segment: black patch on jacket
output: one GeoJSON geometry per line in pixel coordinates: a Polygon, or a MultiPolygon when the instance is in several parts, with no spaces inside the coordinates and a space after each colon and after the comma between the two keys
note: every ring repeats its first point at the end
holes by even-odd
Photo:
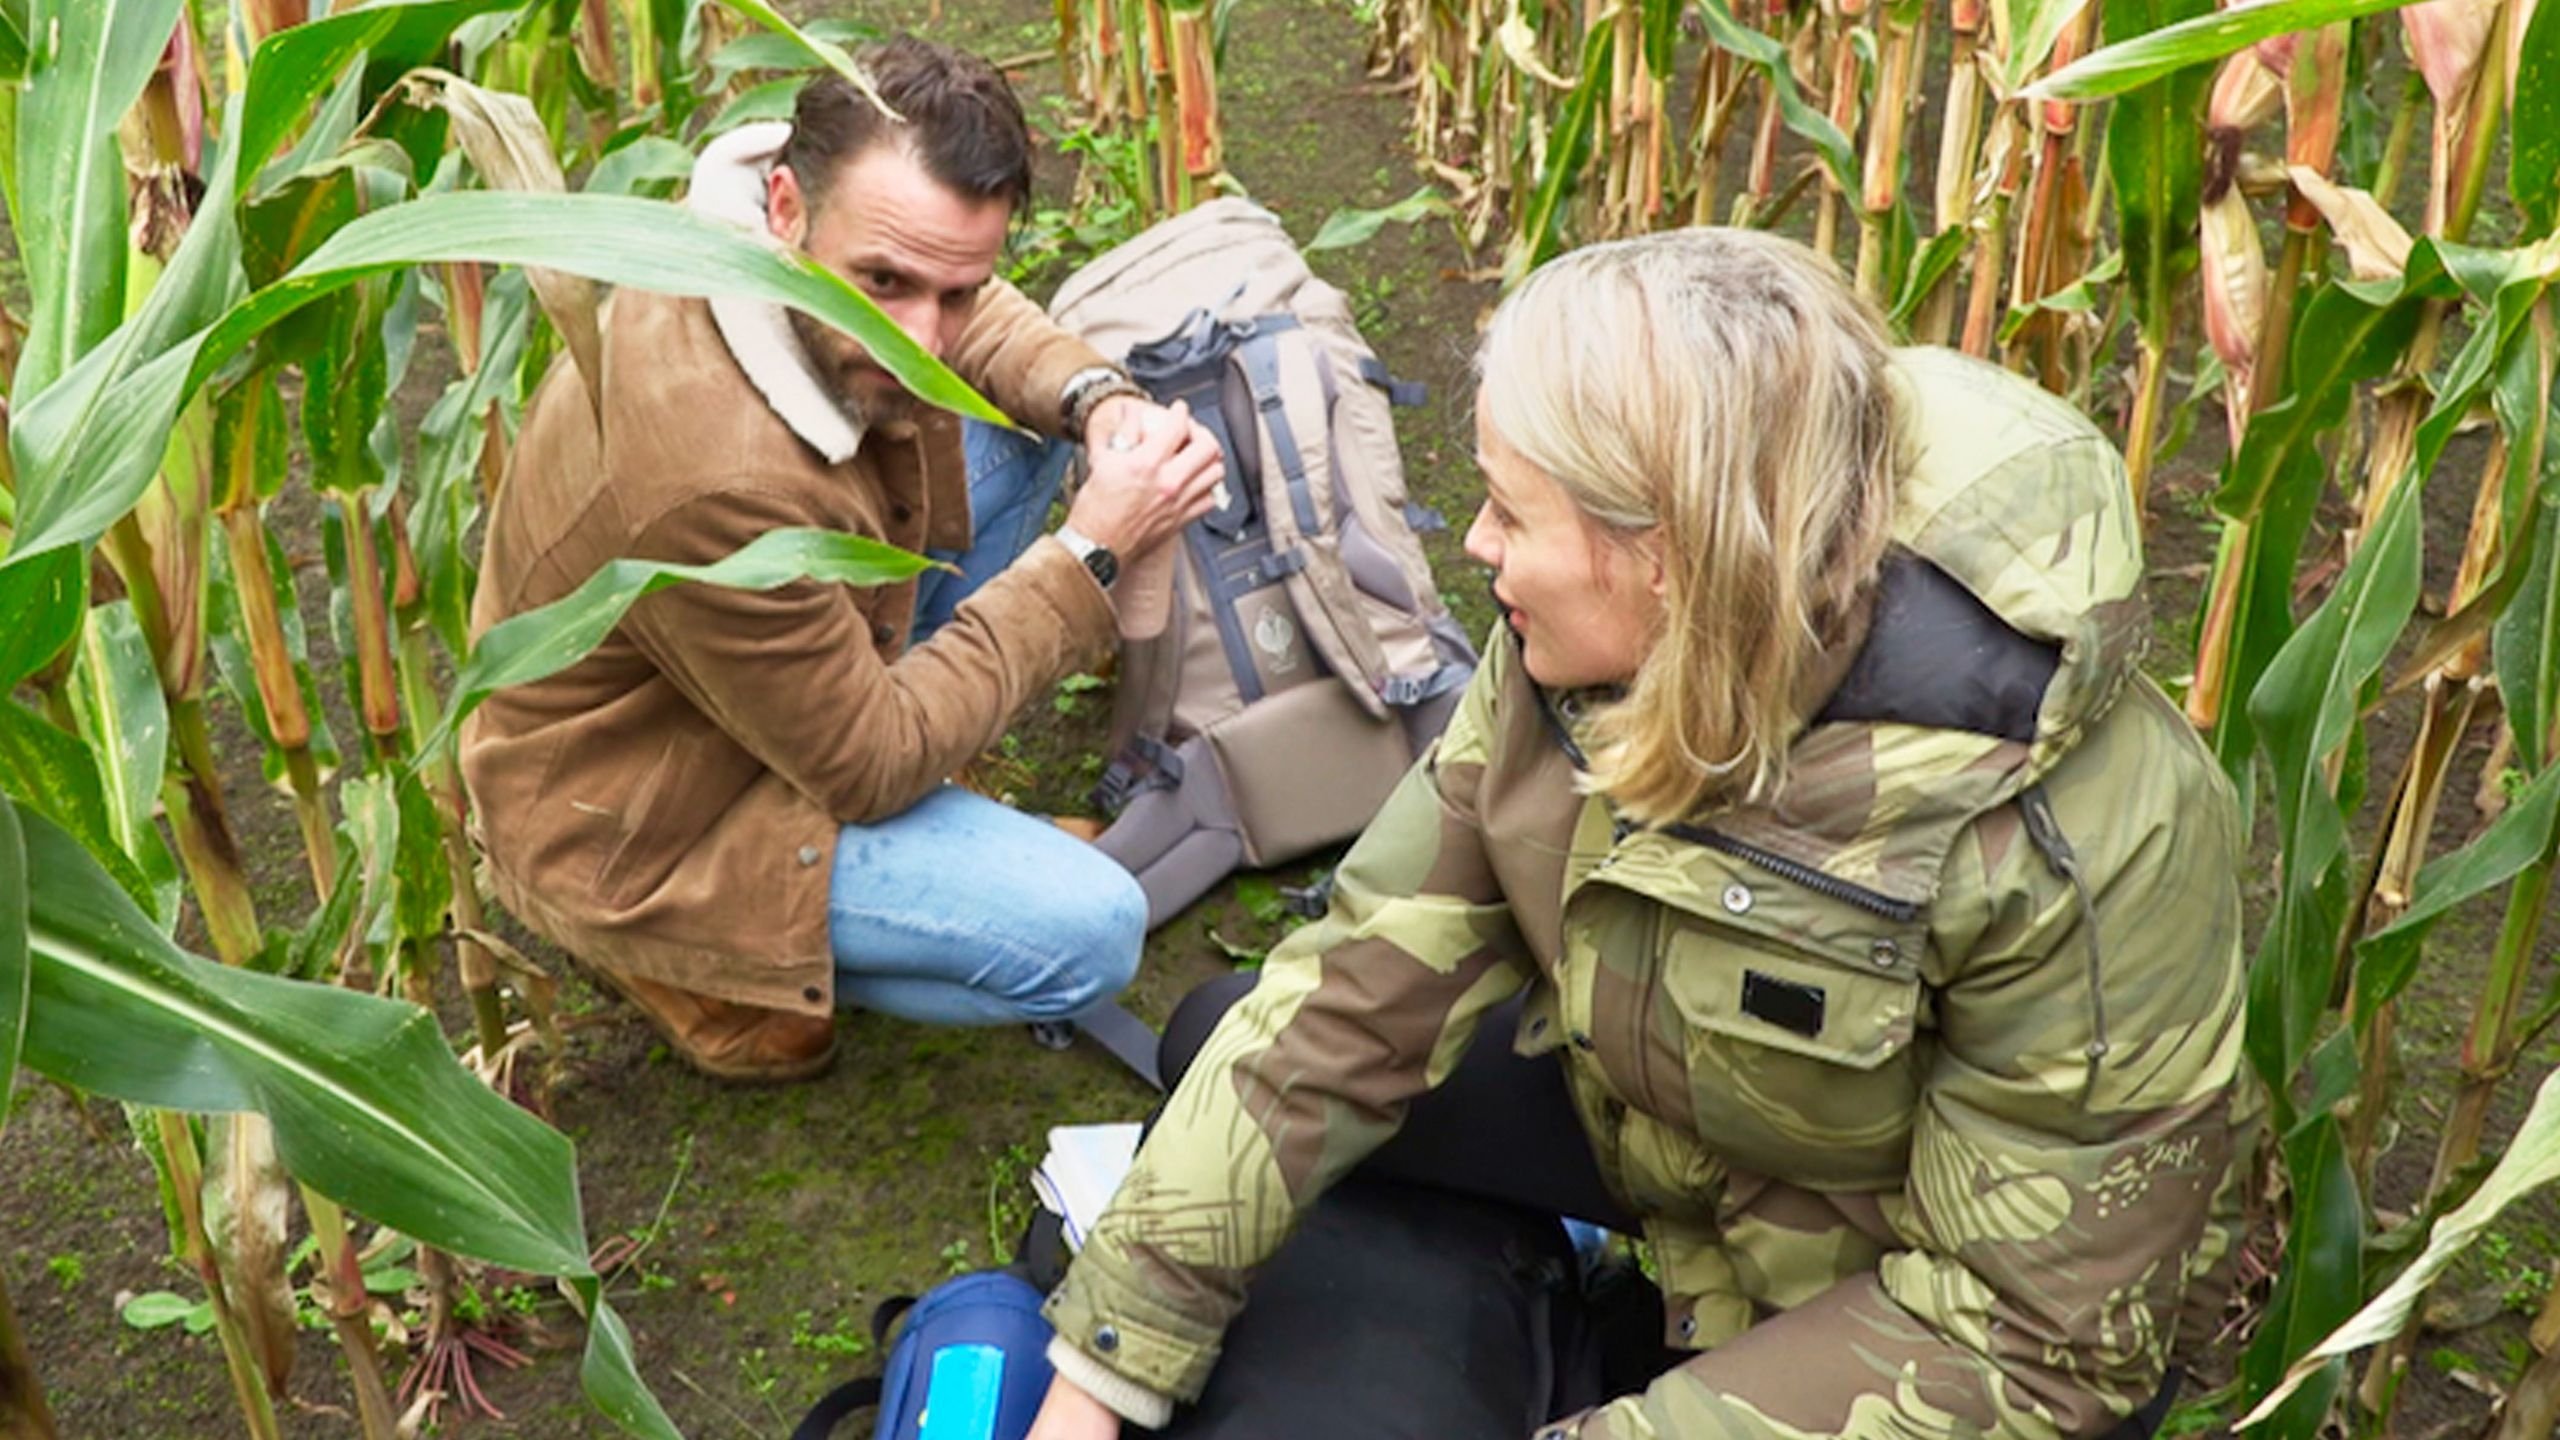
{"type": "Polygon", "coordinates": [[[1746,970],[1743,978],[1742,1007],[1745,1013],[1809,1038],[1820,1035],[1824,1023],[1826,993],[1821,987],[1782,980],[1756,971],[1746,970]]]}
{"type": "Polygon", "coordinates": [[[2034,740],[2038,709],[2060,661],[2059,648],[2014,630],[1957,581],[1923,558],[1895,549],[1882,564],[1868,635],[1847,676],[1815,717],[1815,723],[1881,721],[1989,735],[2024,743],[2034,740]]]}

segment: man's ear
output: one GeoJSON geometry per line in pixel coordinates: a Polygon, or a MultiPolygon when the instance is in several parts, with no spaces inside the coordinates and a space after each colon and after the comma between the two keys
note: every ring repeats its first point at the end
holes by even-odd
{"type": "Polygon", "coordinates": [[[802,245],[806,237],[809,222],[806,197],[796,175],[788,165],[777,164],[768,176],[765,212],[768,231],[786,244],[796,248],[802,245]]]}

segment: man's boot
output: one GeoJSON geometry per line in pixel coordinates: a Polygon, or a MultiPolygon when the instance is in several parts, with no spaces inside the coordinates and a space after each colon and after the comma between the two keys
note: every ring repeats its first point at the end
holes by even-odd
{"type": "Polygon", "coordinates": [[[732,1003],[590,965],[589,970],[632,1003],[690,1067],[713,1078],[737,1082],[781,1082],[813,1077],[829,1067],[835,1052],[835,1026],[832,1014],[815,1016],[732,1003]]]}

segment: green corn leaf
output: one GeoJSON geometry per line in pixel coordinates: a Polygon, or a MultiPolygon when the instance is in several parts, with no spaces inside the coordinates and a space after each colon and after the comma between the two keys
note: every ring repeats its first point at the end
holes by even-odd
{"type": "Polygon", "coordinates": [[[555,674],[589,653],[640,598],[681,582],[709,583],[760,591],[805,579],[866,586],[893,583],[917,575],[932,562],[867,538],[796,527],[769,532],[721,560],[705,566],[623,559],[607,563],[561,600],[505,620],[486,631],[458,672],[443,716],[418,753],[438,754],[447,736],[483,700],[498,689],[555,674]]]}
{"type": "Polygon", "coordinates": [[[1956,228],[1933,235],[1920,246],[1906,274],[1903,285],[1893,304],[1889,319],[1897,334],[1907,333],[1910,322],[1931,295],[1965,256],[1972,238],[1970,230],[1956,228]]]}
{"type": "Polygon", "coordinates": [[[1669,76],[1676,62],[1679,18],[1686,0],[1640,0],[1644,67],[1647,74],[1656,78],[1669,76]]]}
{"type": "Polygon", "coordinates": [[[345,915],[328,920],[329,931],[309,937],[307,943],[315,947],[325,942],[333,954],[338,947],[390,936],[384,919],[395,896],[402,815],[391,779],[383,774],[370,774],[349,779],[341,789],[342,834],[359,863],[341,868],[330,908],[344,907],[345,915]]]}
{"type": "MultiPolygon", "coordinates": [[[[2105,164],[2116,198],[2117,223],[2136,328],[2155,352],[2166,350],[2181,289],[2198,264],[2197,221],[2202,182],[2202,112],[2207,74],[2200,68],[2178,72],[2165,82],[2120,98],[2107,119],[2104,141],[2105,164]]],[[[2110,39],[2133,37],[2211,13],[2213,0],[2105,0],[2102,32],[2110,39]]]]}
{"type": "Polygon", "coordinates": [[[1543,166],[1524,219],[1517,232],[1520,239],[1506,266],[1515,282],[1563,247],[1562,218],[1564,205],[1587,153],[1593,120],[1608,79],[1614,28],[1600,25],[1585,37],[1580,78],[1566,99],[1549,136],[1543,166]]]}
{"type": "Polygon", "coordinates": [[[395,796],[398,813],[397,872],[398,889],[392,912],[397,935],[402,939],[432,942],[446,930],[453,897],[452,879],[443,847],[444,830],[442,813],[415,770],[403,770],[395,779],[395,796]]]}
{"type": "Polygon", "coordinates": [[[0,83],[19,83],[26,78],[31,56],[24,25],[25,19],[23,9],[13,4],[0,4],[0,83]]]}
{"type": "MultiPolygon", "coordinates": [[[[279,1155],[297,1179],[353,1210],[438,1248],[511,1268],[561,1276],[595,1295],[570,1142],[456,1065],[433,1016],[419,1007],[347,990],[230,969],[188,954],[160,935],[70,838],[41,818],[25,817],[28,868],[47,877],[30,905],[31,978],[23,1064],[81,1089],[139,1105],[199,1113],[259,1111],[274,1124],[279,1155]]],[[[586,1374],[608,1382],[598,1403],[631,1433],[659,1438],[677,1434],[654,1403],[629,1400],[643,1390],[631,1362],[628,1335],[598,1299],[592,1306],[586,1374]]]]}
{"type": "Polygon", "coordinates": [[[891,116],[896,113],[877,93],[868,75],[844,48],[812,32],[801,30],[764,0],[718,0],[722,4],[762,26],[803,58],[809,68],[830,69],[891,116]]]}
{"type": "Polygon", "coordinates": [[[1734,16],[1726,0],[1699,0],[1700,13],[1714,44],[1740,57],[1760,70],[1767,78],[1779,102],[1782,121],[1789,130],[1813,145],[1822,164],[1843,193],[1855,196],[1862,187],[1861,163],[1850,140],[1826,113],[1808,103],[1797,88],[1786,47],[1780,40],[1747,26],[1734,16]]]}
{"type": "Polygon", "coordinates": [[[695,157],[686,147],[664,136],[643,136],[605,155],[590,172],[581,188],[588,194],[626,195],[640,193],[646,187],[684,180],[690,175],[695,157]]]}
{"type": "Polygon", "coordinates": [[[28,9],[29,35],[36,43],[17,117],[13,226],[29,288],[28,333],[12,383],[13,402],[22,405],[114,330],[122,315],[126,256],[126,179],[117,140],[118,123],[143,90],[179,20],[180,0],[36,0],[28,9]]]}
{"type": "Polygon", "coordinates": [[[70,692],[71,708],[99,779],[108,831],[119,853],[129,858],[154,887],[146,905],[165,929],[176,921],[178,872],[155,821],[166,771],[169,721],[167,704],[152,653],[126,600],[93,609],[84,634],[70,692]]]}
{"type": "Polygon", "coordinates": [[[881,38],[879,27],[854,20],[830,17],[809,22],[797,37],[772,31],[749,34],[728,43],[709,59],[705,84],[714,90],[725,86],[741,72],[751,70],[802,72],[824,64],[811,54],[807,44],[826,41],[842,48],[881,38]]]}
{"type": "Polygon", "coordinates": [[[2560,1070],[2543,1077],[2527,1115],[2480,1186],[2462,1204],[2439,1218],[2430,1230],[2425,1250],[2373,1299],[2307,1351],[2237,1425],[2245,1429],[2264,1423],[2272,1409],[2295,1394],[2296,1389],[2354,1352],[2399,1335],[2416,1316],[2419,1303],[2433,1283],[2515,1203],[2560,1179],[2560,1070]]]}
{"type": "Polygon", "coordinates": [[[452,655],[467,650],[468,613],[476,576],[475,557],[465,539],[479,511],[478,471],[488,436],[487,417],[509,392],[528,339],[530,304],[528,287],[520,271],[503,271],[484,291],[479,364],[472,374],[455,380],[429,411],[419,428],[420,460],[409,516],[412,542],[423,588],[427,622],[452,655]]]}
{"type": "Polygon", "coordinates": [[[2362,1031],[2380,1008],[2398,995],[2416,973],[2421,943],[2436,923],[2453,907],[2499,888],[2551,852],[2555,827],[2560,824],[2560,766],[2547,766],[2480,836],[2456,851],[2427,863],[2418,877],[2409,909],[2390,925],[2358,944],[2355,1024],[2362,1031]]]}
{"type": "Polygon", "coordinates": [[[705,139],[747,124],[776,120],[786,120],[792,117],[798,92],[804,82],[799,77],[762,82],[739,93],[722,106],[700,137],[705,139]]]}
{"type": "Polygon", "coordinates": [[[632,1435],[676,1437],[677,1430],[639,1374],[630,1334],[621,1319],[604,1300],[601,1281],[591,1274],[568,1279],[569,1292],[587,1316],[589,1339],[579,1372],[583,1389],[596,1409],[632,1435]]]}
{"type": "Polygon", "coordinates": [[[1339,209],[1329,214],[1303,250],[1312,252],[1356,247],[1371,240],[1389,223],[1410,224],[1431,216],[1454,214],[1454,208],[1431,186],[1423,186],[1398,202],[1372,210],[1339,209]]]}
{"type": "Polygon", "coordinates": [[[23,465],[19,537],[1,567],[59,545],[86,543],[131,507],[150,479],[177,409],[197,386],[270,326],[302,307],[371,275],[422,262],[474,260],[555,268],[611,283],[687,295],[739,294],[796,306],[846,330],[918,397],[943,408],[999,424],[1005,417],[891,322],[859,289],[806,258],[778,251],[755,237],[673,205],[628,197],[471,192],[430,196],[365,215],[339,230],[288,275],[233,307],[220,322],[140,364],[77,416],[49,411],[54,391],[38,396],[24,422],[48,435],[39,465],[23,465]]]}
{"type": "Polygon", "coordinates": [[[2377,673],[2416,607],[2422,577],[2418,497],[2424,493],[2423,471],[2396,487],[2375,525],[2322,606],[2287,641],[2248,698],[2248,708],[2273,772],[2275,815],[2284,868],[2276,906],[2252,966],[2248,1045],[2261,1077],[2280,1092],[2309,1048],[2333,992],[2343,890],[2338,877],[2347,853],[2346,817],[2325,765],[2347,743],[2361,713],[2362,688],[2377,673]]]}
{"type": "Polygon", "coordinates": [[[2023,95],[2030,100],[2090,101],[2124,94],[2181,69],[2208,64],[2262,40],[2400,8],[2413,0],[2265,0],[2189,20],[2099,50],[2027,87],[2023,95]]]}
{"type": "Polygon", "coordinates": [[[2547,235],[2560,225],[2560,8],[2536,5],[2522,42],[2513,86],[2508,177],[2511,193],[2529,223],[2529,233],[2547,235]]]}
{"type": "Polygon", "coordinates": [[[64,549],[36,563],[0,571],[0,614],[10,617],[9,623],[0,627],[0,693],[5,693],[60,655],[77,635],[86,607],[86,568],[79,553],[64,549]]]}
{"type": "MultiPolygon", "coordinates": [[[[2240,608],[2234,621],[2222,693],[2236,700],[2248,696],[2293,629],[2293,583],[2299,551],[2328,478],[2317,442],[2344,419],[2356,385],[2385,374],[2398,360],[2420,320],[2419,300],[2458,294],[2429,241],[2420,241],[2402,281],[2379,287],[2324,283],[2303,304],[2293,332],[2291,389],[2252,418],[2242,444],[2225,463],[2215,505],[2227,515],[2251,521],[2247,549],[2224,558],[2243,567],[2240,608]]],[[[2211,741],[2220,761],[2243,784],[2256,743],[2250,708],[2244,703],[2225,703],[2211,741]]]]}
{"type": "Polygon", "coordinates": [[[2002,45],[1996,78],[2001,95],[2014,95],[2044,66],[2065,27],[2080,14],[2090,0],[1998,0],[1992,11],[2002,45]]]}
{"type": "Polygon", "coordinates": [[[109,809],[94,754],[81,741],[11,701],[0,699],[0,792],[17,802],[22,818],[40,815],[70,833],[137,906],[157,906],[155,886],[121,846],[109,819],[109,809]]]}
{"type": "Polygon", "coordinates": [[[31,981],[28,940],[28,876],[23,835],[15,806],[0,792],[0,1129],[5,1129],[26,1027],[31,981]]]}
{"type": "MultiPolygon", "coordinates": [[[[2293,1196],[2292,1221],[2273,1294],[2256,1335],[2241,1361],[2246,1394],[2272,1394],[2286,1366],[2305,1353],[2347,1317],[2363,1287],[2363,1206],[2338,1125],[2324,1114],[2284,1140],[2286,1172],[2293,1196]]],[[[2323,1422],[2342,1376],[2343,1362],[2332,1359],[2313,1367],[2276,1414],[2272,1434],[2287,1440],[2310,1440],[2323,1422]]]]}
{"type": "Polygon", "coordinates": [[[2287,394],[2252,417],[2241,447],[2228,464],[2213,503],[2219,511],[2235,519],[2255,519],[2288,462],[2310,450],[2318,437],[2341,421],[2356,384],[2379,377],[2396,362],[2416,329],[2422,300],[2448,298],[2458,292],[2434,241],[2420,240],[2401,279],[2373,287],[2344,283],[2323,285],[2302,305],[2288,352],[2292,357],[2287,394]]]}
{"type": "Polygon", "coordinates": [[[2125,253],[2117,250],[2106,255],[2081,276],[2056,291],[2006,312],[1997,336],[2004,345],[2040,313],[2085,314],[2097,309],[2102,287],[2118,279],[2124,273],[2125,253]]]}
{"type": "Polygon", "coordinates": [[[2547,767],[2545,753],[2550,714],[2543,701],[2560,681],[2560,573],[2560,506],[2545,501],[2537,510],[2534,565],[2497,619],[2492,631],[2492,651],[2506,724],[2517,762],[2530,774],[2547,767]]]}

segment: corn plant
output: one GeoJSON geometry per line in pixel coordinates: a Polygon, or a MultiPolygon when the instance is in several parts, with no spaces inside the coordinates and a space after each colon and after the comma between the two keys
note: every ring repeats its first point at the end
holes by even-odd
{"type": "MultiPolygon", "coordinates": [[[[1132,177],[1139,216],[1148,221],[1184,211],[1226,185],[1217,86],[1218,54],[1230,0],[1057,0],[1057,49],[1064,92],[1083,113],[1083,124],[1097,132],[1143,140],[1150,162],[1132,177]]],[[[1088,172],[1083,183],[1118,179],[1099,172],[1088,172]]]]}
{"type": "MultiPolygon", "coordinates": [[[[348,1360],[363,1434],[389,1438],[399,1426],[350,1234],[353,1214],[415,1236],[429,1289],[426,1383],[472,1390],[450,1307],[456,1255],[557,1276],[590,1324],[584,1379],[599,1407],[631,1433],[671,1435],[587,1258],[568,1143],[494,1090],[545,1033],[547,980],[504,965],[474,886],[453,748],[456,723],[491,688],[553,672],[588,651],[642,593],[680,580],[768,587],[807,575],[861,585],[911,575],[922,562],[853,538],[778,531],[713,567],[612,565],[562,603],[469,640],[467,532],[498,473],[516,406],[555,353],[591,386],[600,374],[595,282],[769,298],[843,326],[927,400],[992,419],[995,413],[833,274],[634,193],[684,174],[687,129],[740,117],[691,53],[723,41],[695,6],[655,1],[406,0],[306,21],[299,4],[188,8],[177,0],[31,0],[0,9],[1,182],[27,267],[31,308],[10,378],[0,607],[14,622],[0,651],[0,984],[0,1094],[19,1065],[128,1103],[161,1179],[175,1249],[201,1283],[249,1433],[272,1435],[293,1359],[285,1232],[296,1195],[321,1255],[323,1304],[348,1360]],[[253,899],[213,755],[209,711],[233,705],[292,798],[311,885],[290,926],[253,899]],[[271,512],[299,455],[321,502],[338,676],[320,673],[271,512]],[[389,401],[432,309],[442,310],[460,374],[428,415],[410,464],[389,401]],[[459,1058],[423,1009],[453,969],[470,997],[474,1032],[459,1058]],[[318,699],[335,682],[360,733],[329,735],[318,699]],[[183,917],[221,962],[196,960],[171,939],[183,917]]],[[[0,1301],[0,1418],[11,1436],[51,1432],[20,1338],[0,1301]]],[[[858,72],[835,44],[740,0],[789,63],[858,72]]]]}

